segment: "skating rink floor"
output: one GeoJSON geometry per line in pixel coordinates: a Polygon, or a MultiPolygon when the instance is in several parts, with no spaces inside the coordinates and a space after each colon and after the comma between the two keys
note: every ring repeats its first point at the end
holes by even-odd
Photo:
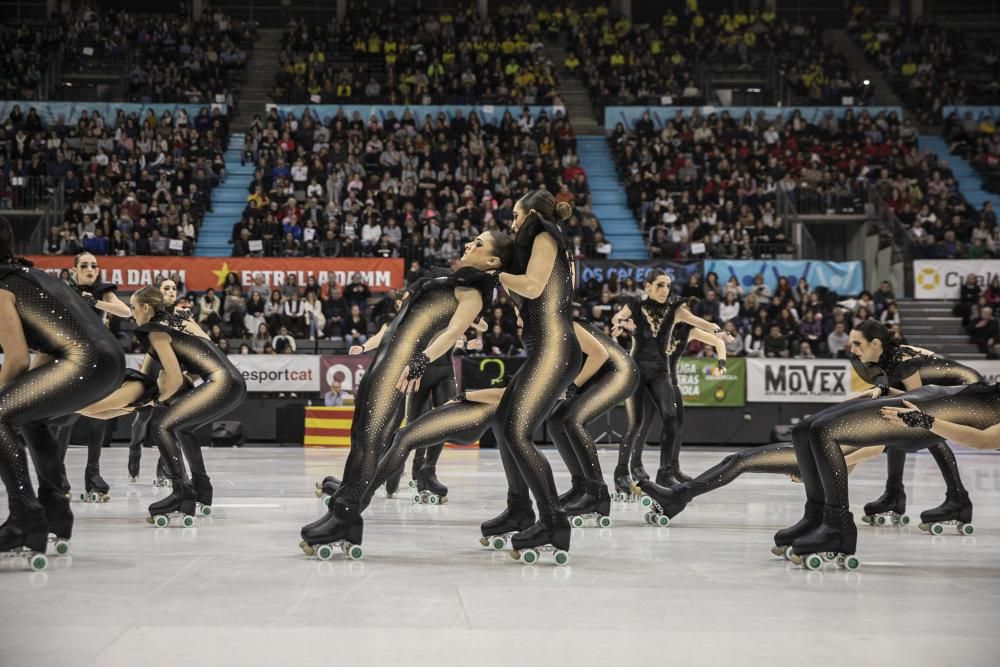
{"type": "MultiPolygon", "coordinates": [[[[647,526],[638,503],[613,505],[613,528],[574,530],[570,566],[526,565],[478,546],[479,524],[502,509],[506,486],[496,451],[446,450],[438,474],[451,490],[445,506],[414,506],[408,492],[390,500],[379,494],[366,514],[365,558],[355,563],[340,555],[326,563],[306,556],[297,548],[299,527],[326,511],[313,489],[316,479],[341,472],[346,451],[258,448],[205,450],[216,491],[215,514],[192,528],[155,528],[144,521],[147,505],[165,493],[151,487],[156,452],[144,449],[142,483],[128,484],[125,447],[105,448],[102,469],[114,496],[106,505],[74,503],[77,521],[70,557],[51,556],[47,572],[0,571],[0,665],[60,666],[251,665],[701,665],[996,665],[1000,654],[1000,457],[994,454],[960,453],[960,466],[975,503],[975,535],[932,537],[916,528],[859,528],[860,571],[850,573],[831,564],[813,573],[770,555],[772,533],[800,518],[803,488],[779,476],[747,475],[725,489],[700,498],[666,528],[647,526]]],[[[906,476],[910,515],[941,502],[944,486],[929,455],[910,458],[906,476]]],[[[886,464],[881,456],[858,467],[851,479],[853,510],[860,521],[861,505],[881,494],[886,464]]],[[[721,460],[725,450],[705,449],[682,453],[683,470],[693,474],[721,460]]],[[[81,487],[85,450],[73,448],[67,462],[75,492],[81,487]]],[[[560,490],[568,487],[568,475],[550,450],[560,490]]],[[[602,452],[606,475],[614,468],[614,452],[602,452]]],[[[649,470],[655,467],[656,450],[647,453],[649,470]]]]}

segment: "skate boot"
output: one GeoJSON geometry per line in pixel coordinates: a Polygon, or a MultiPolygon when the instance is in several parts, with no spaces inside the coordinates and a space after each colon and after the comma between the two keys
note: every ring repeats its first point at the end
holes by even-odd
{"type": "Polygon", "coordinates": [[[201,516],[210,516],[212,513],[213,488],[208,475],[193,475],[193,483],[196,499],[196,513],[201,516]]]}
{"type": "Polygon", "coordinates": [[[949,490],[946,495],[946,501],[939,506],[925,511],[921,513],[921,520],[920,529],[935,535],[943,534],[945,525],[954,525],[958,533],[962,535],[972,535],[975,529],[971,522],[973,506],[969,497],[968,492],[964,490],[954,491],[949,490]]]}
{"type": "Polygon", "coordinates": [[[498,516],[481,524],[481,533],[480,544],[485,547],[490,547],[495,550],[502,550],[513,533],[527,529],[535,522],[535,517],[529,497],[508,493],[506,509],[498,516]]]}
{"type": "Polygon", "coordinates": [[[36,506],[33,510],[17,507],[12,504],[12,511],[10,517],[0,528],[0,567],[4,566],[26,568],[36,571],[44,570],[48,563],[45,553],[48,541],[48,528],[45,515],[40,506],[36,506]]]}
{"type": "MultiPolygon", "coordinates": [[[[386,496],[389,498],[393,498],[397,492],[399,488],[404,469],[401,468],[398,472],[392,475],[386,479],[385,486],[386,496]]],[[[413,487],[413,484],[409,485],[413,487]]]]}
{"type": "Polygon", "coordinates": [[[559,496],[559,502],[565,506],[566,504],[574,501],[585,493],[585,486],[587,482],[584,477],[574,475],[571,478],[571,488],[559,496]]]}
{"type": "Polygon", "coordinates": [[[168,488],[172,487],[173,482],[166,468],[162,455],[157,462],[157,475],[155,480],[154,478],[153,486],[157,488],[168,488]]]}
{"type": "Polygon", "coordinates": [[[652,525],[663,527],[669,526],[671,519],[681,512],[692,499],[690,492],[684,484],[680,484],[667,488],[647,480],[640,483],[640,487],[644,493],[640,503],[649,509],[645,516],[646,522],[652,525]]]}
{"type": "Polygon", "coordinates": [[[316,495],[323,499],[324,504],[329,505],[331,498],[341,486],[341,480],[333,476],[327,476],[320,482],[316,482],[316,495]]]}
{"type": "Polygon", "coordinates": [[[512,548],[511,557],[525,564],[533,564],[539,560],[541,553],[551,553],[555,564],[561,566],[568,564],[571,530],[568,518],[565,512],[556,512],[542,515],[540,520],[528,528],[513,535],[510,540],[512,548]]]}
{"type": "Polygon", "coordinates": [[[177,480],[173,486],[171,494],[165,498],[150,505],[148,509],[150,516],[146,518],[147,522],[161,528],[170,525],[181,525],[186,528],[194,526],[195,522],[196,496],[194,488],[191,482],[186,480],[177,480]]]}
{"type": "Polygon", "coordinates": [[[423,466],[424,465],[426,453],[422,448],[415,451],[411,469],[411,477],[408,484],[411,489],[419,490],[419,473],[423,466]]]}
{"type": "Polygon", "coordinates": [[[107,502],[110,498],[109,492],[110,488],[100,475],[99,466],[95,464],[88,464],[85,469],[85,493],[82,493],[80,497],[82,501],[89,502],[107,502]]]}
{"type": "Polygon", "coordinates": [[[444,484],[440,482],[436,476],[436,468],[424,465],[417,473],[417,492],[413,497],[413,501],[418,504],[425,503],[434,505],[447,503],[447,497],[448,489],[444,484]]]}
{"type": "Polygon", "coordinates": [[[141,452],[141,445],[136,445],[129,448],[128,469],[128,473],[131,483],[137,483],[140,470],[141,452]]]}
{"type": "Polygon", "coordinates": [[[790,560],[797,564],[803,564],[808,570],[817,570],[822,567],[824,561],[835,561],[839,567],[852,571],[858,569],[861,561],[855,556],[857,537],[857,528],[852,514],[847,507],[839,507],[826,505],[823,510],[822,524],[809,533],[794,540],[792,548],[793,554],[790,560]]]}
{"type": "Polygon", "coordinates": [[[656,484],[662,487],[672,487],[682,483],[691,481],[693,478],[683,473],[677,468],[676,464],[672,464],[670,467],[658,469],[655,480],[656,484]]]}
{"type": "Polygon", "coordinates": [[[69,499],[58,490],[43,488],[39,490],[38,499],[44,511],[49,530],[48,541],[58,555],[67,555],[70,550],[70,543],[74,521],[69,499]]]}
{"type": "Polygon", "coordinates": [[[611,496],[613,500],[624,502],[634,502],[637,498],[636,487],[633,485],[626,466],[620,465],[615,468],[614,475],[614,481],[615,491],[611,496]]]}
{"type": "Polygon", "coordinates": [[[641,463],[633,464],[630,470],[631,477],[635,482],[636,486],[633,488],[638,488],[638,483],[651,479],[641,463]]]}
{"type": "Polygon", "coordinates": [[[910,521],[909,517],[905,514],[906,502],[906,495],[903,486],[886,488],[882,496],[875,501],[868,503],[864,506],[864,515],[861,520],[868,525],[882,526],[890,522],[894,525],[908,525],[910,521]]]}
{"type": "Polygon", "coordinates": [[[611,498],[606,485],[601,481],[586,482],[580,495],[570,499],[564,506],[567,514],[570,518],[571,525],[576,528],[581,528],[588,523],[603,528],[608,528],[613,524],[609,516],[610,512],[611,498]]]}
{"type": "Polygon", "coordinates": [[[303,528],[300,548],[308,555],[315,555],[322,560],[330,560],[338,550],[348,555],[351,560],[360,560],[365,553],[361,545],[363,534],[363,520],[359,512],[351,508],[342,501],[334,501],[330,513],[322,520],[303,528]]]}
{"type": "Polygon", "coordinates": [[[771,550],[774,555],[790,560],[793,554],[791,546],[796,539],[813,531],[822,523],[823,515],[823,503],[806,500],[803,518],[794,525],[776,532],[774,536],[775,545],[771,550]]]}

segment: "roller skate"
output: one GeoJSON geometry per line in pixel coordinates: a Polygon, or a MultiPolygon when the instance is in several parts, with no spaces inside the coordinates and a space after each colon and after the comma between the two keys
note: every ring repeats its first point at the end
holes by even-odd
{"type": "Polygon", "coordinates": [[[38,499],[44,511],[49,530],[48,543],[59,556],[67,555],[70,551],[70,543],[74,522],[74,518],[68,498],[60,491],[47,488],[43,488],[39,490],[38,499]]]}
{"type": "Polygon", "coordinates": [[[447,502],[448,488],[436,478],[436,468],[426,466],[417,471],[417,492],[413,497],[413,501],[417,504],[424,503],[434,505],[443,504],[447,502]]]}
{"type": "Polygon", "coordinates": [[[574,475],[571,479],[571,488],[559,496],[559,500],[564,506],[575,501],[579,498],[584,495],[587,481],[584,477],[574,475]]]}
{"type": "Polygon", "coordinates": [[[196,499],[196,514],[200,516],[209,516],[212,514],[213,488],[208,476],[204,475],[195,475],[193,478],[193,483],[196,499]]]}
{"type": "Polygon", "coordinates": [[[342,502],[336,502],[331,512],[321,520],[302,528],[300,547],[306,555],[315,555],[321,560],[330,560],[338,549],[352,560],[360,560],[365,553],[361,545],[363,534],[363,520],[359,513],[352,510],[342,502]]]}
{"type": "Polygon", "coordinates": [[[173,484],[173,481],[170,477],[167,471],[162,457],[160,457],[157,466],[157,475],[153,482],[154,488],[172,488],[173,484]]]}
{"type": "Polygon", "coordinates": [[[568,552],[570,544],[571,531],[569,521],[565,512],[556,512],[543,515],[540,520],[530,527],[513,535],[510,540],[512,549],[511,557],[525,564],[532,564],[538,561],[542,553],[551,553],[556,565],[561,566],[568,564],[570,557],[568,552]]]}
{"type": "Polygon", "coordinates": [[[632,482],[626,466],[620,465],[615,468],[614,477],[615,492],[611,496],[612,500],[623,502],[635,502],[638,498],[637,488],[632,482]]]}
{"type": "Polygon", "coordinates": [[[825,561],[835,561],[839,567],[852,571],[858,569],[861,561],[855,556],[857,537],[857,529],[852,514],[847,507],[824,506],[822,524],[811,532],[793,540],[791,561],[796,564],[801,564],[810,570],[819,570],[825,561]]]}
{"type": "Polygon", "coordinates": [[[128,469],[128,473],[131,483],[137,483],[140,471],[141,451],[141,445],[138,445],[129,447],[128,469]]]}
{"type": "Polygon", "coordinates": [[[771,550],[772,554],[791,561],[793,555],[792,544],[796,539],[813,531],[822,523],[823,515],[823,503],[806,500],[803,518],[794,525],[776,532],[774,536],[775,545],[771,550]]]}
{"type": "Polygon", "coordinates": [[[941,535],[944,531],[946,525],[954,525],[959,535],[971,535],[976,531],[972,523],[972,514],[973,506],[966,490],[954,491],[949,490],[946,495],[946,500],[940,506],[921,512],[921,518],[920,529],[933,535],[941,535]]]}
{"type": "MultiPolygon", "coordinates": [[[[419,449],[415,451],[411,469],[411,477],[407,485],[412,489],[418,489],[419,473],[424,464],[426,455],[424,449],[419,449]]],[[[399,474],[402,475],[402,469],[399,474]]]]}
{"type": "Polygon", "coordinates": [[[630,470],[631,478],[635,481],[636,485],[643,481],[649,480],[650,478],[641,462],[637,464],[633,464],[630,470]]]}
{"type": "Polygon", "coordinates": [[[608,514],[610,513],[611,497],[605,484],[601,481],[587,482],[581,494],[564,505],[567,514],[570,518],[571,525],[575,528],[581,528],[589,523],[602,528],[608,528],[613,524],[608,514]]]}
{"type": "Polygon", "coordinates": [[[170,525],[181,525],[186,528],[194,526],[195,522],[196,498],[195,492],[191,483],[186,481],[179,481],[173,486],[171,494],[165,498],[150,505],[148,509],[150,516],[146,517],[147,522],[161,528],[170,525]]]}
{"type": "Polygon", "coordinates": [[[535,516],[529,499],[518,495],[508,494],[506,509],[498,516],[481,524],[481,533],[480,544],[485,547],[489,547],[495,550],[503,549],[511,535],[519,531],[525,530],[534,524],[535,516]]]}
{"type": "Polygon", "coordinates": [[[12,510],[11,516],[0,528],[0,561],[3,565],[41,571],[47,567],[48,560],[45,554],[48,542],[48,528],[44,514],[40,508],[33,512],[19,511],[15,514],[12,510]]]}
{"type": "Polygon", "coordinates": [[[329,505],[330,500],[339,488],[341,484],[341,480],[333,476],[327,476],[320,482],[316,482],[316,495],[323,500],[324,504],[329,505]]]}
{"type": "MultiPolygon", "coordinates": [[[[398,472],[388,477],[385,482],[386,498],[394,498],[399,488],[403,471],[401,468],[398,472]]],[[[415,486],[411,481],[410,487],[415,486]]]]}
{"type": "Polygon", "coordinates": [[[882,496],[875,501],[868,503],[864,506],[864,515],[861,521],[867,524],[877,526],[883,526],[887,523],[894,525],[907,526],[910,522],[910,518],[905,514],[906,502],[905,488],[901,487],[887,487],[882,496]]]}
{"type": "Polygon", "coordinates": [[[111,499],[109,493],[110,488],[100,475],[98,466],[94,464],[86,465],[85,474],[85,493],[80,494],[80,499],[85,502],[107,502],[111,499]]]}
{"type": "Polygon", "coordinates": [[[640,503],[649,509],[645,516],[646,522],[652,525],[663,527],[670,526],[670,520],[683,511],[692,498],[691,494],[685,485],[681,484],[666,488],[648,480],[639,484],[644,494],[640,503]]]}

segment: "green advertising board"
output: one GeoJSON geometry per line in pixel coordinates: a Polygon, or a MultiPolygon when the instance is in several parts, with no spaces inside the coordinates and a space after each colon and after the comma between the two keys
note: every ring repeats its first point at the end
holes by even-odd
{"type": "Polygon", "coordinates": [[[704,358],[682,357],[678,363],[677,370],[678,382],[685,406],[720,407],[739,407],[745,405],[745,360],[741,358],[729,358],[724,374],[715,377],[711,372],[716,366],[717,360],[713,358],[704,358]]]}

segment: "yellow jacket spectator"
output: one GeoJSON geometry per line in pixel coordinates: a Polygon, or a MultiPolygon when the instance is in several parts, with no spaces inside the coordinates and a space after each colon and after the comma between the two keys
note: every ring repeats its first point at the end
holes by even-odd
{"type": "Polygon", "coordinates": [[[917,70],[917,64],[911,61],[903,64],[901,68],[901,74],[907,77],[911,77],[915,75],[917,70]]]}
{"type": "Polygon", "coordinates": [[[321,63],[325,62],[325,54],[316,47],[309,55],[307,60],[311,63],[321,63]]]}
{"type": "Polygon", "coordinates": [[[387,54],[394,53],[398,53],[398,44],[395,40],[391,39],[383,42],[383,52],[387,54]]]}
{"type": "Polygon", "coordinates": [[[380,38],[374,35],[369,38],[367,44],[367,50],[369,54],[377,54],[381,52],[381,47],[382,43],[380,38]]]}
{"type": "Polygon", "coordinates": [[[442,64],[437,62],[434,62],[429,65],[426,71],[427,75],[432,78],[438,76],[444,76],[444,68],[442,64]]]}
{"type": "Polygon", "coordinates": [[[352,96],[352,87],[349,83],[343,82],[338,84],[336,88],[336,96],[344,98],[352,96]]]}
{"type": "Polygon", "coordinates": [[[662,53],[663,49],[663,40],[655,39],[650,42],[649,50],[652,55],[658,55],[662,53]]]}
{"type": "Polygon", "coordinates": [[[367,52],[367,44],[363,38],[359,38],[354,41],[353,46],[354,51],[359,52],[367,52]]]}
{"type": "Polygon", "coordinates": [[[988,116],[984,116],[980,122],[978,126],[978,130],[980,134],[989,135],[995,134],[996,130],[995,126],[992,119],[988,116]]]}
{"type": "Polygon", "coordinates": [[[501,44],[501,50],[504,55],[513,55],[516,49],[516,45],[514,41],[510,39],[505,39],[501,44]]]}
{"type": "Polygon", "coordinates": [[[450,13],[446,12],[439,15],[439,23],[442,25],[447,25],[453,23],[454,17],[450,13]]]}
{"type": "Polygon", "coordinates": [[[698,0],[686,0],[686,6],[688,12],[696,14],[699,12],[698,5],[698,0]]]}
{"type": "Polygon", "coordinates": [[[705,23],[704,17],[699,14],[692,19],[692,26],[695,30],[699,30],[704,27],[705,23]]]}
{"type": "Polygon", "coordinates": [[[610,65],[614,67],[625,66],[625,59],[624,55],[618,52],[614,52],[610,57],[610,65]]]}
{"type": "Polygon", "coordinates": [[[297,74],[301,75],[305,74],[307,70],[307,66],[305,62],[301,60],[297,60],[293,65],[293,71],[297,74]]]}
{"type": "Polygon", "coordinates": [[[746,31],[743,36],[743,42],[747,47],[751,47],[755,46],[757,38],[756,34],[750,31],[746,31]]]}
{"type": "Polygon", "coordinates": [[[520,70],[520,65],[515,61],[511,60],[505,65],[504,72],[506,76],[515,76],[520,70]]]}
{"type": "Polygon", "coordinates": [[[620,36],[625,35],[629,30],[631,26],[630,22],[624,19],[620,19],[615,25],[615,32],[620,36]]]}
{"type": "Polygon", "coordinates": [[[669,11],[663,16],[661,24],[669,28],[675,27],[678,23],[678,17],[673,11],[669,11]]]}
{"type": "Polygon", "coordinates": [[[575,71],[580,65],[580,61],[574,54],[570,54],[564,61],[563,65],[565,69],[571,71],[575,71]]]}

